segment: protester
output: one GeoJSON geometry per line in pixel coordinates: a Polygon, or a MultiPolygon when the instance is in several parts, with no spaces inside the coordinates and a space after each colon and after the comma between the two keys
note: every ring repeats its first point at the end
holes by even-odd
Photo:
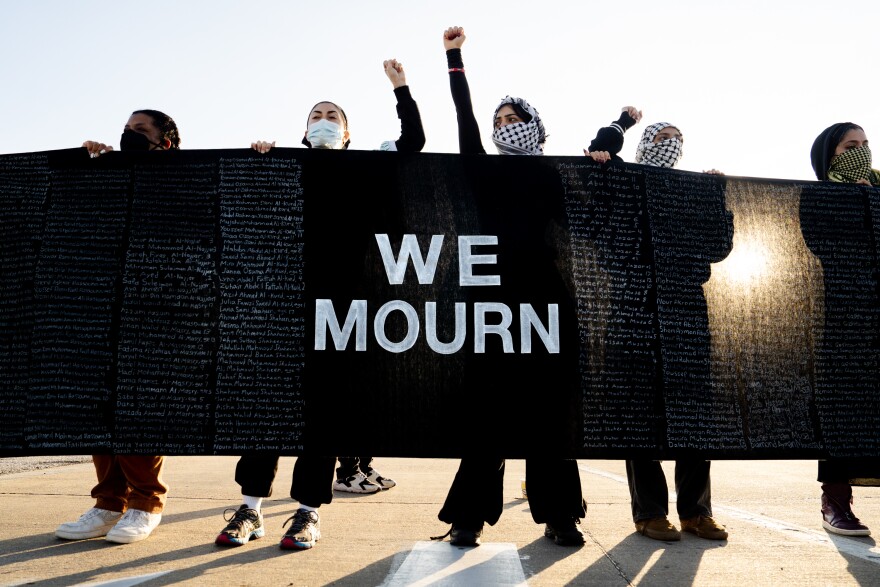
{"type": "Polygon", "coordinates": [[[828,181],[876,186],[880,186],[880,171],[872,168],[872,156],[865,131],[859,126],[850,122],[836,123],[824,130],[815,140],[811,149],[811,161],[815,174],[820,181],[828,181]]]}
{"type": "MultiPolygon", "coordinates": [[[[480,545],[484,524],[494,525],[500,517],[503,499],[502,490],[505,463],[503,458],[472,456],[463,458],[438,518],[451,525],[450,531],[439,539],[449,536],[451,544],[459,546],[475,546],[480,545]]],[[[560,545],[582,545],[585,540],[578,525],[586,513],[586,503],[583,499],[578,468],[575,460],[556,458],[526,458],[529,505],[535,523],[545,524],[544,535],[560,545]]],[[[492,141],[500,155],[543,155],[543,147],[547,137],[543,123],[536,109],[522,98],[508,96],[496,107],[493,117],[492,141]]],[[[447,57],[450,87],[457,114],[460,154],[485,154],[473,109],[461,52],[466,37],[461,27],[449,27],[442,35],[447,57]]],[[[600,133],[589,147],[598,154],[593,158],[608,160],[622,148],[624,131],[637,122],[640,113],[634,108],[626,108],[615,128],[600,133]]]]}
{"type": "MultiPolygon", "coordinates": [[[[339,476],[334,484],[335,456],[299,456],[296,461],[293,473],[290,495],[300,506],[283,525],[291,524],[281,540],[280,547],[287,550],[311,549],[320,538],[320,519],[317,511],[320,505],[331,503],[334,488],[357,493],[374,493],[394,486],[396,482],[382,476],[370,466],[372,457],[359,457],[355,460],[342,458],[339,476]],[[350,466],[354,462],[354,472],[348,476],[350,466]]],[[[242,505],[236,510],[229,510],[228,524],[217,537],[215,543],[222,546],[239,546],[264,535],[264,524],[261,509],[263,499],[271,496],[279,459],[278,455],[249,454],[241,457],[236,468],[235,479],[242,489],[242,505]]],[[[410,93],[402,64],[391,58],[383,63],[386,74],[392,84],[397,100],[397,110],[401,123],[401,136],[395,141],[387,141],[379,148],[384,151],[417,152],[424,146],[425,138],[418,108],[410,93]]],[[[350,142],[348,119],[341,107],[332,102],[322,100],[311,109],[302,141],[308,148],[347,149],[350,142]]],[[[274,142],[257,141],[251,145],[257,151],[265,153],[275,146],[274,142]]]]}
{"type": "MultiPolygon", "coordinates": [[[[666,479],[659,461],[644,459],[626,460],[627,477],[631,496],[632,513],[636,529],[639,533],[653,539],[668,541],[680,541],[681,533],[668,519],[668,492],[666,479]]],[[[676,459],[675,464],[675,482],[677,497],[676,505],[682,529],[703,538],[718,540],[725,540],[729,535],[724,528],[712,518],[710,481],[710,462],[703,459],[676,459]]],[[[644,165],[671,169],[676,167],[683,154],[683,136],[678,128],[666,122],[659,122],[646,127],[637,148],[634,162],[644,165]]],[[[713,169],[706,173],[722,175],[719,171],[713,169]]]]}
{"type": "MultiPolygon", "coordinates": [[[[162,479],[164,457],[135,455],[92,455],[98,481],[90,495],[97,500],[95,506],[84,513],[77,521],[61,524],[56,530],[56,537],[75,540],[105,536],[105,540],[117,543],[131,543],[147,539],[160,522],[168,488],[162,479]]],[[[175,121],[165,114],[155,110],[140,110],[133,112],[125,126],[120,141],[121,151],[163,151],[179,149],[180,137],[175,121]]],[[[93,158],[112,151],[113,147],[97,141],[84,141],[83,146],[93,158]]]]}
{"type": "MultiPolygon", "coordinates": [[[[853,512],[851,507],[853,503],[852,485],[880,486],[880,479],[874,478],[879,468],[877,459],[832,459],[818,461],[818,481],[822,483],[821,508],[824,529],[832,533],[848,536],[870,536],[870,530],[853,512]]],[[[872,158],[866,134],[863,128],[851,122],[833,124],[824,130],[815,140],[811,149],[811,163],[818,180],[876,186],[880,186],[880,171],[872,168],[872,158]]]]}

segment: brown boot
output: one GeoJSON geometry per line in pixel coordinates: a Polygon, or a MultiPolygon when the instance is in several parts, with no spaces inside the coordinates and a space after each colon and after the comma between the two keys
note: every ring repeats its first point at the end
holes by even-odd
{"type": "Polygon", "coordinates": [[[728,533],[723,525],[718,524],[713,518],[709,516],[700,515],[693,518],[681,519],[682,531],[692,533],[701,538],[712,540],[726,540],[728,537],[728,533]]]}
{"type": "Polygon", "coordinates": [[[664,541],[678,541],[682,538],[679,530],[673,525],[669,521],[666,517],[659,517],[648,519],[635,521],[635,525],[637,532],[652,539],[664,541]]]}

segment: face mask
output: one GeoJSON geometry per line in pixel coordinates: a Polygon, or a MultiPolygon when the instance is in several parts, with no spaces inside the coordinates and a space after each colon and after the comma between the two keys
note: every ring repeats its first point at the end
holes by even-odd
{"type": "Polygon", "coordinates": [[[323,119],[309,125],[306,138],[313,148],[336,149],[342,149],[344,140],[344,131],[341,125],[337,124],[325,119],[323,119]]]}
{"type": "Polygon", "coordinates": [[[871,179],[872,154],[868,145],[864,145],[856,148],[846,150],[834,157],[831,161],[829,169],[829,177],[833,175],[847,182],[856,182],[863,179],[871,179]]]}
{"type": "Polygon", "coordinates": [[[543,150],[539,142],[540,131],[536,123],[532,121],[528,123],[521,122],[510,124],[496,128],[493,132],[492,139],[500,155],[543,155],[543,150]]]}
{"type": "Polygon", "coordinates": [[[645,165],[667,168],[674,168],[682,156],[683,144],[681,140],[677,138],[671,138],[659,142],[646,145],[636,158],[636,162],[645,165]]]}
{"type": "Polygon", "coordinates": [[[149,151],[151,147],[162,148],[161,144],[151,142],[148,137],[131,129],[125,129],[121,137],[120,144],[120,149],[123,151],[149,151]]]}

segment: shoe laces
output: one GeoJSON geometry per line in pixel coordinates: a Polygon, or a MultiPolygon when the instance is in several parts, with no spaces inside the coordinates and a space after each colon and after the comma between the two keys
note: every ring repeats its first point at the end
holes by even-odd
{"type": "Polygon", "coordinates": [[[249,508],[227,508],[223,513],[224,520],[229,523],[227,529],[233,526],[240,529],[245,523],[252,522],[256,522],[259,516],[252,513],[257,511],[249,508]]]}
{"type": "Polygon", "coordinates": [[[430,537],[430,540],[436,540],[441,541],[451,534],[453,527],[454,526],[450,526],[449,530],[444,534],[441,536],[434,536],[430,537]]]}
{"type": "Polygon", "coordinates": [[[146,524],[149,522],[150,514],[142,510],[130,509],[125,512],[118,524],[122,526],[130,526],[137,525],[141,523],[146,524]]]}
{"type": "Polygon", "coordinates": [[[292,526],[288,529],[287,534],[294,534],[300,532],[309,524],[318,522],[318,514],[312,511],[303,509],[297,509],[291,517],[286,520],[282,525],[283,529],[289,522],[292,526]]]}
{"type": "Polygon", "coordinates": [[[857,524],[861,523],[859,519],[854,514],[851,509],[847,509],[847,510],[843,512],[843,517],[848,521],[857,524]]]}
{"type": "Polygon", "coordinates": [[[83,513],[80,517],[79,521],[83,522],[97,516],[104,518],[104,512],[109,510],[103,510],[94,507],[83,513]]]}

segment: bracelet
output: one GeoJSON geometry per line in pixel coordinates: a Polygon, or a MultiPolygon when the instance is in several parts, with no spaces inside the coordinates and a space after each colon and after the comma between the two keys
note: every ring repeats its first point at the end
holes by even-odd
{"type": "Polygon", "coordinates": [[[453,68],[449,68],[448,71],[449,73],[458,72],[464,73],[464,68],[460,68],[454,67],[453,68]]]}

